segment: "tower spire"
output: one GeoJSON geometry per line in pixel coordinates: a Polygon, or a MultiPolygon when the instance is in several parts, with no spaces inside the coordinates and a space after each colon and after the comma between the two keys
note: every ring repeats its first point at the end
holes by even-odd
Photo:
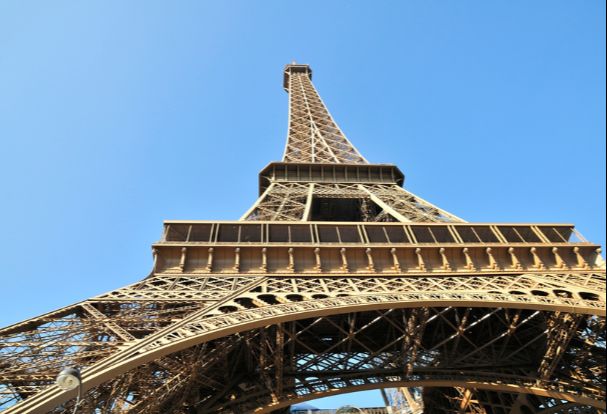
{"type": "Polygon", "coordinates": [[[283,162],[330,163],[367,164],[366,160],[349,141],[333,119],[311,81],[312,71],[309,65],[291,63],[285,66],[283,86],[289,94],[289,124],[287,142],[283,158],[283,162]]]}

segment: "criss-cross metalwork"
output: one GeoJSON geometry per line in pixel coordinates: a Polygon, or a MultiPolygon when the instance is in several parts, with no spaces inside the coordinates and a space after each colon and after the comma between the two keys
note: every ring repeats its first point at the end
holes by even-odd
{"type": "Polygon", "coordinates": [[[312,71],[309,66],[292,64],[287,66],[285,70],[284,86],[289,94],[289,121],[287,142],[283,158],[283,162],[298,163],[327,163],[366,164],[367,162],[345,136],[331,116],[311,81],[312,71]]]}
{"type": "Polygon", "coordinates": [[[600,247],[582,238],[570,224],[468,223],[403,189],[404,175],[393,165],[368,163],[338,129],[311,83],[311,71],[307,65],[287,65],[283,82],[290,95],[289,135],[283,161],[272,163],[260,172],[260,197],[239,221],[166,221],[162,238],[153,245],[154,271],[141,281],[0,330],[0,409],[4,413],[60,413],[74,408],[76,391],[63,391],[53,384],[62,367],[75,366],[82,370],[83,397],[78,409],[85,413],[148,413],[205,414],[284,413],[290,405],[319,397],[362,390],[385,389],[391,406],[373,413],[476,413],[483,414],[588,413],[605,412],[605,269],[600,247]]]}

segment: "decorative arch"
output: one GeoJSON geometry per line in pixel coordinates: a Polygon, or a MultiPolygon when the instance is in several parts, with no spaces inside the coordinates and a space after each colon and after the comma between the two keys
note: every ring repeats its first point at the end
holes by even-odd
{"type": "MultiPolygon", "coordinates": [[[[313,299],[300,297],[291,302],[283,295],[275,295],[276,304],[242,309],[236,299],[246,297],[254,299],[264,293],[243,293],[229,303],[224,302],[221,306],[234,306],[229,313],[222,313],[218,307],[195,314],[150,337],[125,346],[124,350],[90,367],[83,372],[83,386],[85,390],[95,387],[139,366],[198,345],[229,336],[266,327],[305,319],[390,309],[426,309],[430,308],[453,309],[470,309],[481,308],[518,310],[528,312],[566,313],[603,316],[605,311],[597,304],[579,299],[559,297],[555,295],[539,296],[514,294],[498,292],[443,292],[422,293],[414,292],[388,293],[368,295],[326,297],[321,299],[313,299]]],[[[46,390],[20,404],[21,412],[45,412],[75,397],[74,393],[64,392],[52,385],[46,390]]],[[[533,386],[518,377],[517,381],[493,384],[488,379],[474,382],[475,387],[500,390],[513,389],[540,395],[551,395],[557,392],[549,387],[533,386]]],[[[573,386],[561,393],[565,400],[596,406],[601,403],[589,395],[575,396],[573,386]]],[[[437,386],[471,386],[464,380],[442,380],[436,377],[418,380],[420,384],[433,384],[437,386]]],[[[405,381],[410,385],[417,382],[405,381]]]]}
{"type": "MultiPolygon", "coordinates": [[[[281,408],[315,399],[361,391],[378,390],[383,388],[404,387],[408,388],[419,387],[447,388],[460,387],[512,393],[520,393],[565,400],[569,402],[568,406],[588,406],[604,410],[606,409],[606,405],[604,401],[598,401],[590,398],[577,395],[567,394],[539,387],[535,387],[531,384],[524,385],[514,384],[498,384],[482,381],[465,381],[425,380],[423,381],[401,381],[379,384],[367,384],[359,386],[353,386],[341,389],[335,389],[329,390],[305,397],[293,398],[261,407],[253,412],[255,414],[268,414],[281,408]]],[[[550,408],[541,412],[547,414],[552,412],[550,408]]]]}

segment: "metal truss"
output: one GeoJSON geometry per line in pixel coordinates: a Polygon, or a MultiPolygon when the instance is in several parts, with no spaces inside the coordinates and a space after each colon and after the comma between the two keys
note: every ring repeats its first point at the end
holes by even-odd
{"type": "MultiPolygon", "coordinates": [[[[12,384],[2,392],[5,406],[32,394],[12,412],[28,412],[27,403],[45,410],[65,402],[66,395],[49,386],[60,367],[70,363],[85,367],[88,404],[121,408],[112,412],[152,412],[151,404],[165,407],[164,398],[184,398],[184,386],[199,394],[209,383],[224,388],[227,381],[213,375],[240,371],[253,385],[266,387],[252,393],[249,387],[235,400],[231,394],[220,398],[217,389],[209,389],[202,400],[212,399],[218,407],[203,404],[199,412],[230,412],[236,403],[236,412],[264,412],[328,392],[403,384],[441,387],[473,384],[480,389],[497,390],[515,387],[522,392],[598,407],[604,392],[605,301],[584,299],[577,292],[605,294],[588,286],[589,275],[519,275],[512,276],[402,277],[267,277],[251,278],[242,290],[229,290],[243,283],[239,277],[205,277],[189,275],[160,275],[46,316],[2,330],[3,361],[12,368],[3,370],[2,382],[12,384]],[[186,296],[204,287],[208,290],[195,301],[181,302],[170,299],[176,293],[186,296]],[[249,361],[233,367],[232,347],[249,361]],[[149,298],[150,292],[174,292],[152,303],[149,298]],[[138,299],[121,306],[119,301],[125,294],[138,299]],[[547,292],[538,296],[521,292],[547,292]],[[567,325],[566,335],[557,335],[567,325]]],[[[202,401],[180,403],[199,406],[202,401]]],[[[240,388],[244,377],[236,379],[240,388]]]]}
{"type": "MultiPolygon", "coordinates": [[[[293,181],[294,176],[274,177],[268,180],[269,184],[252,208],[243,215],[244,220],[294,221],[310,219],[310,209],[313,198],[351,198],[360,199],[363,221],[438,222],[443,221],[464,221],[459,218],[402,189],[395,181],[394,174],[389,177],[360,176],[360,167],[356,175],[357,179],[345,175],[333,185],[328,185],[325,181],[334,181],[327,173],[293,181]],[[356,184],[346,185],[339,182],[351,181],[356,184]]],[[[306,65],[288,65],[285,71],[285,88],[289,93],[289,122],[287,142],[283,159],[284,164],[318,164],[347,165],[368,164],[335,123],[311,82],[312,70],[306,65]]]]}
{"type": "Polygon", "coordinates": [[[367,163],[334,123],[311,83],[311,72],[306,65],[288,65],[285,73],[285,87],[290,93],[289,136],[283,162],[270,164],[260,174],[260,197],[239,222],[166,221],[162,239],[153,245],[154,268],[144,280],[0,330],[0,409],[4,413],[62,413],[74,408],[76,392],[60,390],[53,381],[63,366],[80,367],[84,394],[79,410],[84,413],[147,413],[208,414],[283,413],[294,403],[335,394],[374,389],[388,389],[400,413],[544,414],[605,412],[606,383],[605,266],[599,246],[588,243],[569,224],[470,224],[401,188],[405,176],[393,165],[367,163]]]}
{"type": "Polygon", "coordinates": [[[530,394],[521,394],[491,391],[467,388],[453,387],[455,388],[433,388],[424,393],[426,412],[439,414],[450,413],[470,413],[485,414],[489,413],[506,414],[520,413],[525,414],[596,414],[601,413],[605,411],[586,405],[582,405],[551,397],[546,397],[530,394]]]}
{"type": "Polygon", "coordinates": [[[463,220],[433,205],[395,184],[329,184],[315,183],[285,182],[273,181],[254,205],[241,219],[248,220],[287,221],[310,221],[310,207],[314,199],[360,199],[363,221],[380,222],[462,222],[463,220]],[[372,209],[372,205],[379,207],[372,209]]]}
{"type": "Polygon", "coordinates": [[[287,142],[283,159],[288,162],[337,163],[365,163],[367,162],[348,140],[332,118],[313,85],[311,81],[312,71],[307,65],[288,65],[285,71],[285,88],[289,93],[289,121],[287,142]]]}

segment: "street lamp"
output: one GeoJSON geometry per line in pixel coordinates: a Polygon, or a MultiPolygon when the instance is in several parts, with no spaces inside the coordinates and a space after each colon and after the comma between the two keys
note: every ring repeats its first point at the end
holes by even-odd
{"type": "Polygon", "coordinates": [[[59,374],[56,379],[56,384],[60,389],[68,391],[73,389],[78,388],[78,394],[75,406],[74,407],[73,414],[77,413],[77,409],[80,402],[82,391],[82,383],[80,371],[76,368],[72,367],[63,369],[59,374]]]}

